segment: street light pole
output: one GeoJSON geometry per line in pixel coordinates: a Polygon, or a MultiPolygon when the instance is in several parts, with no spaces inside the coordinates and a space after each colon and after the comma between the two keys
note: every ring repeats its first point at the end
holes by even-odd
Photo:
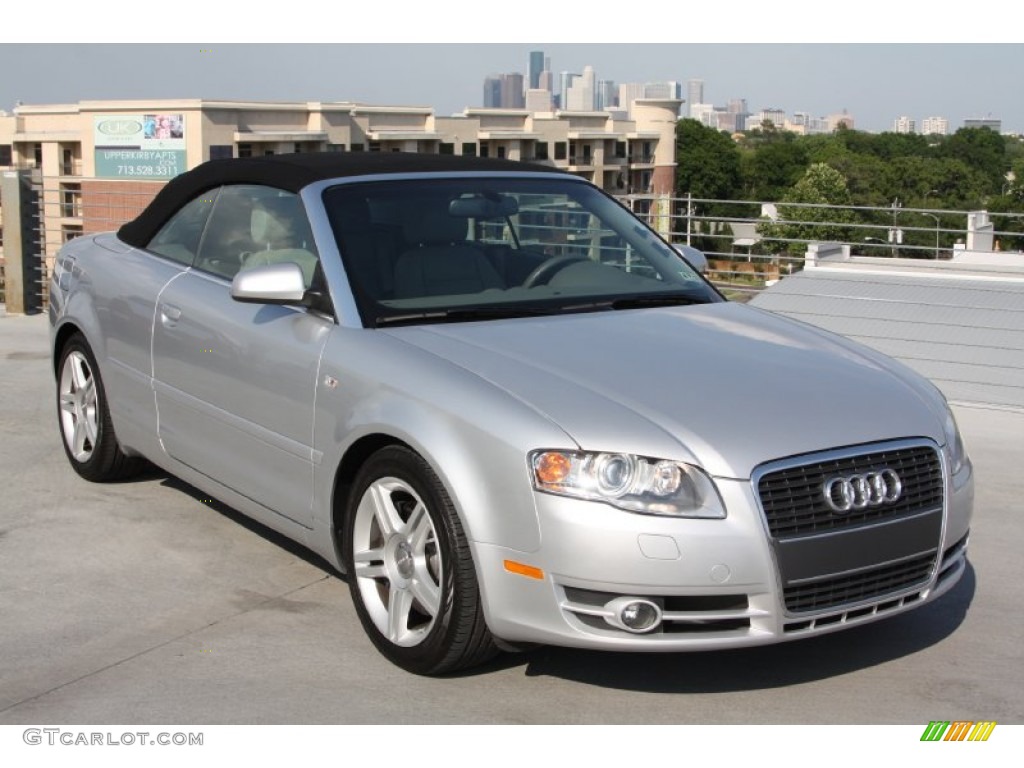
{"type": "Polygon", "coordinates": [[[691,246],[691,224],[693,212],[692,196],[692,192],[687,192],[686,205],[686,245],[691,246]]]}
{"type": "Polygon", "coordinates": [[[935,222],[935,259],[939,260],[939,228],[940,224],[939,217],[933,214],[924,211],[920,211],[921,214],[932,218],[935,222]]]}
{"type": "Polygon", "coordinates": [[[893,219],[893,225],[890,236],[890,242],[893,244],[892,249],[892,257],[895,258],[897,253],[896,245],[898,238],[897,220],[900,210],[900,204],[898,196],[892,203],[893,219]]]}

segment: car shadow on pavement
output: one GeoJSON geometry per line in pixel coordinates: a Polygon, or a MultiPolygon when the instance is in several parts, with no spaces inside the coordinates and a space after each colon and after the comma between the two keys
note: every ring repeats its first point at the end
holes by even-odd
{"type": "Polygon", "coordinates": [[[327,561],[309,549],[225,504],[215,499],[211,499],[208,494],[154,466],[138,479],[159,480],[160,485],[177,490],[200,502],[205,506],[300,559],[330,575],[345,581],[345,576],[338,571],[327,561]]]}
{"type": "Polygon", "coordinates": [[[956,630],[964,620],[975,593],[977,575],[969,562],[963,577],[952,590],[935,602],[901,615],[832,634],[773,645],[723,651],[687,653],[626,653],[587,651],[564,648],[542,647],[519,657],[527,676],[550,676],[607,688],[664,693],[718,693],[769,689],[831,678],[891,661],[923,650],[942,641],[956,630]]]}

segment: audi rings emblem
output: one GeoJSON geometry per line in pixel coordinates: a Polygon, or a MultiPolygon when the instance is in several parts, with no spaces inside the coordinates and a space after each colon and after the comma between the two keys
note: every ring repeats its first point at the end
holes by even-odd
{"type": "Polygon", "coordinates": [[[879,471],[845,477],[833,477],[823,484],[823,495],[830,508],[837,514],[895,503],[901,497],[903,488],[902,481],[894,470],[887,468],[879,471]]]}

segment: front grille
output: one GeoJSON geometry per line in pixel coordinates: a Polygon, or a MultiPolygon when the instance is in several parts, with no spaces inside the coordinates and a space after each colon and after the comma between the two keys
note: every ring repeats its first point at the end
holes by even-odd
{"type": "Polygon", "coordinates": [[[850,575],[846,575],[785,587],[784,596],[787,609],[792,613],[823,610],[841,605],[876,599],[922,584],[927,581],[935,562],[935,551],[907,561],[871,569],[850,575]]]}
{"type": "Polygon", "coordinates": [[[757,489],[771,534],[775,539],[796,537],[835,529],[848,528],[911,515],[923,511],[942,507],[943,481],[940,460],[936,450],[927,446],[913,446],[819,461],[769,472],[760,478],[757,489]],[[903,484],[902,494],[895,503],[837,514],[828,506],[824,494],[824,485],[830,478],[851,476],[879,470],[890,468],[898,474],[903,484]]]}

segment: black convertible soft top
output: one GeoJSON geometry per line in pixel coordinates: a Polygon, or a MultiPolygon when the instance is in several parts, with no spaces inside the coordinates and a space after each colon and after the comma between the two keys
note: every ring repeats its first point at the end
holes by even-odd
{"type": "Polygon", "coordinates": [[[145,247],[169,218],[188,202],[201,193],[226,184],[258,184],[296,192],[313,182],[334,178],[380,174],[492,171],[527,171],[558,172],[556,168],[535,164],[479,157],[406,153],[328,153],[291,154],[208,161],[172,179],[137,218],[123,225],[117,233],[120,240],[135,247],[145,247]]]}

